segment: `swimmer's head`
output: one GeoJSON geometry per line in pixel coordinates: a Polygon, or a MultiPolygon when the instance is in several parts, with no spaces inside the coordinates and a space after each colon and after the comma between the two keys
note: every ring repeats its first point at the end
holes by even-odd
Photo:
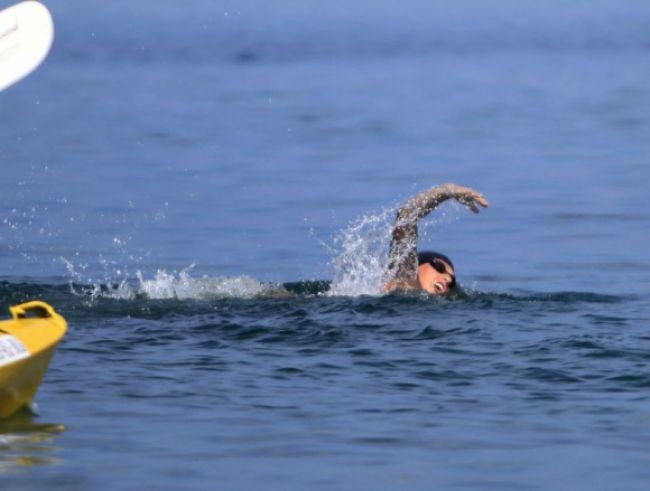
{"type": "Polygon", "coordinates": [[[421,289],[435,295],[439,295],[444,294],[454,289],[456,285],[455,270],[452,261],[445,255],[437,252],[429,251],[418,253],[418,282],[421,289]]]}

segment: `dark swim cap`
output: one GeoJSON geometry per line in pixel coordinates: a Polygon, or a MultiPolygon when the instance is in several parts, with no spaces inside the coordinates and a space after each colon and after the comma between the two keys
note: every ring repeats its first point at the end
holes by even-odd
{"type": "Polygon", "coordinates": [[[418,265],[421,265],[425,263],[429,263],[435,260],[435,259],[439,259],[445,262],[455,271],[455,268],[452,261],[444,254],[432,251],[424,251],[419,253],[418,254],[418,265]]]}

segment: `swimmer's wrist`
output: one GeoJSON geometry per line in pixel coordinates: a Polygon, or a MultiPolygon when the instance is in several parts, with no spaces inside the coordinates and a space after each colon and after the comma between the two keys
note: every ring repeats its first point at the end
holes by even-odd
{"type": "Polygon", "coordinates": [[[449,199],[454,198],[456,194],[456,185],[449,183],[440,186],[434,189],[434,190],[442,202],[443,201],[449,199]]]}

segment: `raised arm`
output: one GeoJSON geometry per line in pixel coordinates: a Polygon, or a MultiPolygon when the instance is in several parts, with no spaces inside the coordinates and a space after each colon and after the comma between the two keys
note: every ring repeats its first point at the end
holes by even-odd
{"type": "Polygon", "coordinates": [[[449,199],[454,199],[468,207],[474,213],[479,213],[479,206],[486,208],[489,204],[482,194],[470,188],[460,186],[453,184],[445,184],[424,192],[410,199],[398,210],[392,235],[389,253],[389,281],[386,288],[388,290],[417,287],[417,275],[418,261],[417,257],[418,225],[419,220],[425,217],[443,202],[449,199]]]}

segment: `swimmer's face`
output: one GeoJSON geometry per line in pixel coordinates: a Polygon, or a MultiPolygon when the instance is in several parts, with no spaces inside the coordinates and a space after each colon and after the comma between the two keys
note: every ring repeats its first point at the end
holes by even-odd
{"type": "Polygon", "coordinates": [[[418,282],[421,289],[431,294],[440,295],[447,293],[452,288],[455,283],[455,273],[452,267],[444,261],[436,259],[433,266],[431,263],[424,263],[418,266],[418,282]]]}

